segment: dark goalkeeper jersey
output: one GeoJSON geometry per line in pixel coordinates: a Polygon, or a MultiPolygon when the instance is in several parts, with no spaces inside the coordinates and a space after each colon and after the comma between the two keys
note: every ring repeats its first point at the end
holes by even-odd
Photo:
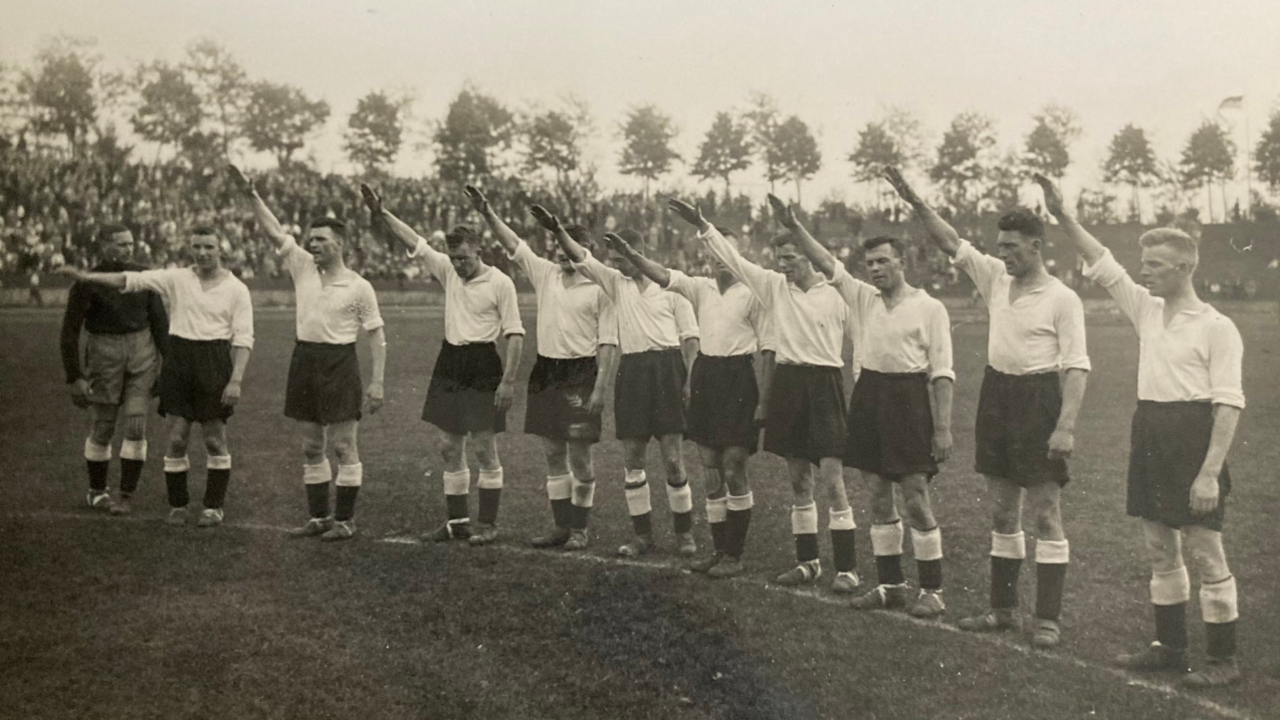
{"type": "MultiPolygon", "coordinates": [[[[149,329],[158,351],[163,355],[167,345],[168,317],[161,296],[153,291],[126,293],[116,289],[88,283],[76,282],[70,289],[60,337],[61,354],[67,383],[71,383],[82,377],[79,349],[79,336],[82,328],[93,334],[118,335],[149,329]]],[[[94,272],[118,272],[147,270],[145,266],[132,263],[104,262],[93,268],[94,272]]]]}

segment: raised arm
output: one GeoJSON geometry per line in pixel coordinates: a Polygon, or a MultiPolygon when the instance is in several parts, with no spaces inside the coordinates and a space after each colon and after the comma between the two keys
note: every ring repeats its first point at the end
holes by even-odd
{"type": "Polygon", "coordinates": [[[698,235],[706,244],[709,250],[741,281],[766,305],[771,304],[771,294],[769,286],[771,272],[743,258],[737,250],[702,214],[700,208],[673,198],[668,200],[668,207],[683,219],[698,229],[698,235]]]}
{"type": "Polygon", "coordinates": [[[589,252],[570,236],[558,217],[543,207],[535,204],[530,207],[530,211],[539,224],[545,229],[551,232],[559,245],[573,262],[582,262],[587,256],[589,252]]]}
{"type": "Polygon", "coordinates": [[[961,238],[952,226],[944,220],[920,198],[906,181],[896,167],[885,166],[884,175],[901,198],[912,207],[924,225],[927,232],[938,247],[948,255],[954,257],[960,246],[961,238]]]}
{"type": "Polygon", "coordinates": [[[242,194],[250,200],[254,215],[258,223],[273,241],[278,249],[291,239],[291,235],[285,231],[274,214],[259,195],[253,182],[235,165],[228,165],[228,172],[234,183],[242,194]]]}
{"type": "Polygon", "coordinates": [[[829,279],[834,276],[836,261],[833,255],[816,240],[799,221],[796,215],[794,207],[787,205],[774,195],[768,194],[768,201],[772,208],[775,219],[788,230],[796,241],[797,246],[819,272],[829,279]]]}
{"type": "Polygon", "coordinates": [[[391,239],[397,241],[410,253],[414,252],[423,238],[407,224],[386,210],[379,195],[368,185],[362,183],[360,187],[363,198],[372,215],[375,225],[381,222],[391,239]]]}
{"type": "Polygon", "coordinates": [[[606,233],[604,238],[611,248],[617,252],[638,268],[644,275],[665,289],[671,283],[671,274],[669,270],[660,264],[647,258],[638,250],[629,244],[626,240],[616,233],[606,233]]]}
{"type": "Polygon", "coordinates": [[[92,283],[125,291],[126,278],[124,273],[116,272],[110,273],[83,271],[69,265],[64,265],[57,270],[58,274],[71,278],[77,282],[92,283]]]}
{"type": "Polygon", "coordinates": [[[1092,265],[1098,262],[1106,253],[1106,247],[1083,228],[1066,208],[1060,189],[1044,175],[1035,172],[1033,178],[1043,191],[1046,210],[1057,220],[1067,236],[1087,263],[1092,265]]]}
{"type": "Polygon", "coordinates": [[[514,255],[521,242],[521,238],[500,218],[496,215],[486,197],[480,189],[472,185],[466,185],[464,189],[475,210],[481,215],[488,226],[506,251],[508,255],[514,255]]]}

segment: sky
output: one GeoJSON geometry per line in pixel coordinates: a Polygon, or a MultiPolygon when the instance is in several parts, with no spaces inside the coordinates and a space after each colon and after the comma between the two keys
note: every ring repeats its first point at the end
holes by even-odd
{"type": "MultiPolygon", "coordinates": [[[[975,110],[995,118],[1002,148],[1020,145],[1038,108],[1052,101],[1075,110],[1084,128],[1067,186],[1096,186],[1108,139],[1124,124],[1134,122],[1148,131],[1160,156],[1176,160],[1188,135],[1229,96],[1245,95],[1245,112],[1228,115],[1237,144],[1244,145],[1246,117],[1253,143],[1280,102],[1280,4],[1274,0],[1198,0],[946,1],[826,2],[755,0],[648,0],[637,2],[571,0],[448,2],[413,0],[7,0],[0,30],[0,61],[25,63],[45,40],[60,33],[95,37],[107,63],[121,68],[156,58],[178,60],[189,42],[205,36],[224,44],[254,76],[297,85],[332,104],[333,116],[312,149],[321,169],[345,170],[340,133],[358,98],[373,90],[412,93],[414,114],[421,124],[443,117],[450,100],[468,83],[515,108],[554,106],[569,94],[587,101],[598,129],[587,150],[605,186],[638,190],[640,181],[617,174],[618,126],[630,107],[651,102],[673,117],[680,131],[676,148],[690,163],[716,112],[743,108],[753,91],[771,94],[785,114],[796,114],[815,130],[823,156],[823,169],[803,188],[806,203],[829,197],[863,202],[867,191],[853,184],[845,157],[855,145],[858,130],[894,105],[919,115],[935,147],[952,116],[975,110]]],[[[734,185],[758,194],[768,186],[754,168],[737,175],[734,185]]],[[[397,169],[411,174],[428,166],[430,154],[408,153],[397,169]]],[[[682,166],[668,182],[693,187],[682,166]]]]}

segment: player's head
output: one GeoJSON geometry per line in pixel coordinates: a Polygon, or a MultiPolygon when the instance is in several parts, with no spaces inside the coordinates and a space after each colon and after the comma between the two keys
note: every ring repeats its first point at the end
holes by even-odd
{"type": "Polygon", "coordinates": [[[120,224],[107,224],[99,227],[97,234],[97,246],[100,257],[105,261],[122,262],[130,259],[133,255],[135,243],[132,231],[120,224]]]}
{"type": "Polygon", "coordinates": [[[789,232],[773,237],[771,242],[774,250],[777,269],[791,282],[798,284],[814,272],[811,262],[800,250],[794,237],[789,232]]]}
{"type": "Polygon", "coordinates": [[[864,241],[863,246],[865,254],[864,259],[865,265],[872,284],[882,291],[895,289],[904,282],[904,268],[905,249],[901,241],[895,237],[885,236],[877,236],[864,241]]]}
{"type": "MultiPolygon", "coordinates": [[[[582,247],[587,248],[591,247],[591,237],[587,228],[579,224],[572,224],[564,227],[567,234],[582,247]]],[[[553,251],[554,259],[565,274],[572,274],[576,272],[571,260],[557,242],[553,251]]]]}
{"type": "Polygon", "coordinates": [[[1145,233],[1138,239],[1142,249],[1140,279],[1153,296],[1166,297],[1177,294],[1188,284],[1198,263],[1198,243],[1192,236],[1181,230],[1173,228],[1156,228],[1145,233]]]}
{"type": "Polygon", "coordinates": [[[1002,215],[998,222],[997,255],[1005,264],[1007,272],[1012,276],[1020,277],[1032,272],[1042,265],[1041,252],[1044,244],[1045,228],[1043,220],[1029,209],[1019,208],[1002,215]]]}
{"type": "Polygon", "coordinates": [[[205,226],[200,226],[191,229],[189,239],[189,248],[192,259],[198,271],[209,272],[216,270],[221,267],[221,239],[213,228],[205,226]]]}
{"type": "MultiPolygon", "coordinates": [[[[643,273],[626,257],[610,248],[608,252],[608,265],[616,269],[625,276],[634,280],[644,277],[643,273]]],[[[624,229],[617,232],[618,235],[637,251],[643,253],[646,243],[644,236],[635,230],[624,229]]]]}
{"type": "MultiPolygon", "coordinates": [[[[736,280],[736,277],[732,274],[727,266],[719,260],[718,256],[709,253],[716,275],[718,281],[725,284],[730,284],[736,280]]],[[[715,225],[717,231],[736,249],[741,250],[741,246],[738,240],[736,233],[732,230],[723,226],[715,225]]]]}
{"type": "Polygon", "coordinates": [[[445,235],[447,253],[456,272],[463,280],[468,280],[474,277],[481,271],[483,264],[480,255],[481,239],[478,233],[470,227],[465,225],[457,225],[445,235]]]}
{"type": "Polygon", "coordinates": [[[309,224],[305,237],[304,246],[307,251],[311,253],[317,264],[323,267],[342,262],[347,230],[346,224],[337,219],[327,217],[314,220],[309,224]]]}

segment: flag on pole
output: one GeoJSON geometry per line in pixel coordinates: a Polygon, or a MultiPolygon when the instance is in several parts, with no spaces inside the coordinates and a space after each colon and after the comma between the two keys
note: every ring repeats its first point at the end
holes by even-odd
{"type": "Polygon", "coordinates": [[[1224,99],[1219,105],[1218,112],[1221,112],[1227,110],[1242,110],[1243,96],[1232,96],[1224,99]]]}

